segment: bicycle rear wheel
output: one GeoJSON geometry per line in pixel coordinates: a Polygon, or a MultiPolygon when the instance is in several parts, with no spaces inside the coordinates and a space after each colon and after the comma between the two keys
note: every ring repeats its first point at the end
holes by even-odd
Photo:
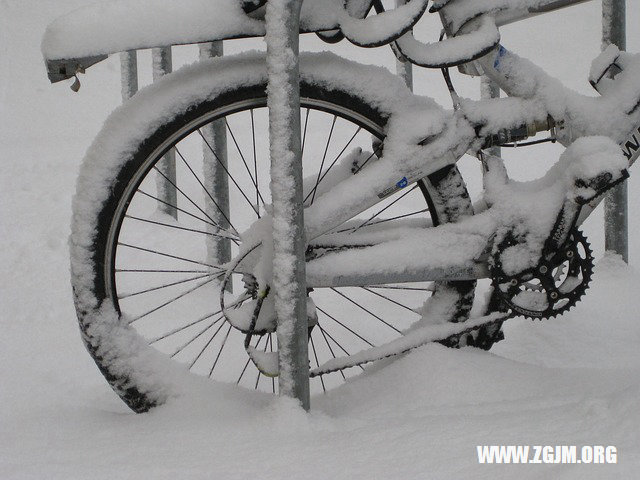
{"type": "MultiPolygon", "coordinates": [[[[243,347],[244,335],[225,321],[218,302],[225,262],[237,255],[243,232],[268,211],[270,204],[268,130],[265,83],[244,81],[213,97],[205,93],[130,147],[116,168],[83,168],[76,198],[72,242],[72,272],[77,311],[85,345],[111,386],[132,410],[142,412],[162,402],[166,396],[155,384],[158,379],[146,374],[149,345],[163,354],[156,357],[175,360],[192,373],[254,389],[277,393],[277,381],[263,376],[248,359],[243,347]],[[92,202],[92,189],[86,186],[109,184],[109,195],[92,218],[82,206],[92,202]],[[170,151],[175,159],[175,177],[162,165],[170,151]],[[89,244],[79,238],[90,229],[89,244]]],[[[309,335],[310,364],[314,367],[329,359],[393,340],[422,317],[425,301],[433,291],[447,302],[447,321],[464,321],[473,302],[474,281],[435,285],[423,283],[395,285],[363,285],[358,287],[317,289],[310,294],[317,308],[318,321],[309,335]]],[[[301,81],[302,139],[306,205],[338,178],[375,161],[384,141],[384,128],[388,115],[352,92],[301,81]]],[[[400,225],[429,226],[454,220],[471,210],[464,183],[455,167],[447,167],[411,188],[389,198],[338,228],[371,229],[394,228],[400,225]]],[[[358,370],[313,378],[312,392],[327,391],[358,370]]],[[[269,332],[254,338],[252,345],[264,351],[277,351],[276,334],[269,332]]],[[[226,295],[235,298],[249,287],[240,272],[233,275],[226,295]]],[[[162,103],[174,92],[178,82],[169,79],[156,89],[154,98],[162,103]]],[[[136,127],[135,105],[125,106],[118,118],[130,120],[132,129],[136,127]]],[[[99,156],[102,145],[98,141],[93,150],[99,156]]]]}

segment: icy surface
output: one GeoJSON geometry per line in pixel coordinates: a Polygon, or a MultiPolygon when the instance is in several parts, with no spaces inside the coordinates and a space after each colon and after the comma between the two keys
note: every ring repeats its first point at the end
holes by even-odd
{"type": "MultiPolygon", "coordinates": [[[[109,111],[121,101],[117,60],[98,65],[78,97],[62,85],[52,87],[44,76],[38,44],[44,27],[53,17],[84,3],[80,0],[5,0],[0,3],[0,35],[4,54],[0,56],[0,140],[4,157],[1,196],[2,240],[0,371],[0,477],[4,479],[120,479],[144,476],[157,479],[282,479],[460,478],[523,479],[564,478],[568,479],[635,478],[640,467],[640,447],[638,443],[640,382],[639,272],[640,230],[637,216],[630,216],[631,266],[626,268],[615,256],[599,260],[592,288],[575,310],[554,321],[511,320],[506,328],[506,338],[489,353],[470,349],[451,351],[437,345],[422,348],[383,368],[372,368],[333,393],[312,398],[312,414],[304,415],[293,403],[222,384],[195,381],[182,387],[189,394],[172,398],[167,405],[146,415],[133,415],[112,392],[86,353],[79,338],[69,285],[67,247],[71,198],[80,159],[109,111]],[[475,445],[502,444],[615,444],[620,452],[618,465],[477,465],[475,445]]],[[[518,24],[511,32],[511,42],[533,59],[542,52],[580,48],[585,65],[545,53],[546,67],[561,72],[565,80],[588,94],[588,62],[600,49],[600,3],[591,2],[583,7],[530,24],[518,24]],[[568,23],[579,25],[571,39],[564,35],[568,23]],[[544,45],[530,43],[533,35],[544,45]]],[[[551,146],[541,154],[519,148],[509,166],[517,177],[531,178],[558,155],[551,146]]],[[[419,73],[417,88],[449,106],[449,100],[439,78],[419,73]]],[[[598,258],[602,258],[601,217],[584,226],[596,249],[598,258]]],[[[392,55],[376,49],[363,59],[394,66],[392,55]]],[[[630,191],[632,210],[640,204],[638,180],[632,168],[630,191]]],[[[461,79],[458,86],[471,97],[478,92],[477,81],[461,79]]],[[[631,28],[628,49],[640,51],[640,36],[631,28]]],[[[638,2],[627,2],[629,19],[639,17],[638,2]]],[[[475,160],[467,178],[472,184],[478,166],[475,160]]],[[[198,52],[189,52],[181,60],[194,61],[198,52]]],[[[340,52],[352,56],[353,51],[341,46],[340,52]]]]}

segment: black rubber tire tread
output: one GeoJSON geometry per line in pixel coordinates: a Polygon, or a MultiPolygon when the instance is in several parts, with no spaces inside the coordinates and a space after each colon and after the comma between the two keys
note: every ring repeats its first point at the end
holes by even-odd
{"type": "MultiPolygon", "coordinates": [[[[111,189],[111,193],[98,215],[98,222],[95,226],[97,232],[92,250],[93,292],[98,302],[97,310],[104,301],[112,301],[117,310],[117,301],[107,298],[105,278],[103,278],[106,244],[116,209],[130,180],[147,159],[163,142],[166,138],[189,122],[217,109],[246,99],[264,98],[266,103],[266,84],[254,86],[244,86],[230,90],[213,99],[190,106],[187,110],[177,115],[168,123],[161,126],[150,136],[139,144],[136,153],[124,162],[111,189]]],[[[150,398],[129,378],[116,374],[110,367],[109,363],[98,354],[95,344],[89,333],[91,315],[81,309],[76,301],[77,313],[83,340],[89,352],[103,375],[113,389],[132,410],[139,413],[147,411],[157,405],[157,401],[150,398]]],[[[464,183],[456,167],[450,166],[430,176],[429,181],[421,184],[421,189],[429,206],[435,225],[449,221],[449,210],[453,200],[459,201],[459,192],[452,192],[450,186],[453,181],[468,198],[464,183]]],[[[301,97],[323,100],[350,110],[367,118],[383,128],[389,117],[361,99],[347,92],[336,90],[328,90],[321,86],[301,82],[301,97]]],[[[475,282],[454,282],[460,285],[459,313],[453,321],[461,321],[466,318],[472,302],[475,282]]]]}

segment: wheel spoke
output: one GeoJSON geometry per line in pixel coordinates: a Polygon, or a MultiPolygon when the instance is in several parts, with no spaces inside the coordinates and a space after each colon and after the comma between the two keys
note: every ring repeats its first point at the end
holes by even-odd
{"type": "Polygon", "coordinates": [[[401,290],[414,291],[433,292],[434,290],[433,288],[429,287],[424,288],[416,287],[395,286],[389,285],[368,285],[367,288],[376,289],[382,289],[401,290]]]}
{"type": "MultiPolygon", "coordinates": [[[[258,384],[260,381],[260,377],[262,377],[262,373],[259,369],[258,372],[258,378],[256,378],[256,386],[254,390],[257,390],[258,388],[258,384]]],[[[269,342],[267,340],[264,344],[264,348],[263,352],[265,352],[267,351],[267,347],[269,344],[269,342]]]]}
{"type": "MultiPolygon", "coordinates": [[[[254,389],[257,390],[261,376],[263,375],[261,371],[259,369],[258,371],[258,375],[256,380],[255,387],[254,389]]],[[[267,350],[268,344],[268,340],[265,344],[263,351],[266,352],[267,350]]]]}
{"type": "MultiPolygon", "coordinates": [[[[256,188],[256,203],[259,208],[259,199],[262,198],[259,191],[258,184],[258,173],[257,158],[256,143],[255,126],[254,115],[254,111],[252,108],[250,111],[251,120],[252,138],[253,155],[254,167],[254,173],[256,188]]],[[[265,204],[264,199],[262,199],[263,205],[265,204]]]]}
{"type": "MultiPolygon", "coordinates": [[[[260,193],[257,181],[257,175],[255,179],[251,172],[247,162],[241,150],[234,134],[227,120],[225,118],[225,123],[234,143],[243,163],[248,174],[252,182],[256,189],[256,193],[260,200],[262,200],[263,204],[265,203],[260,193]]],[[[254,145],[255,147],[255,135],[253,132],[254,145]]],[[[253,123],[253,116],[252,118],[252,125],[253,123]]],[[[259,202],[256,203],[259,205],[259,202]]]]}
{"type": "Polygon", "coordinates": [[[226,271],[219,266],[214,265],[203,262],[197,261],[192,259],[188,259],[183,257],[177,256],[138,246],[136,246],[120,242],[118,242],[118,246],[121,246],[145,252],[150,253],[169,258],[171,258],[187,262],[201,265],[213,268],[220,271],[226,271]]]}
{"type": "Polygon", "coordinates": [[[213,219],[194,201],[181,189],[159,169],[155,166],[152,168],[157,172],[170,184],[188,200],[192,205],[204,215],[212,222],[213,222],[215,226],[218,226],[217,222],[213,219]]]}
{"type": "Polygon", "coordinates": [[[372,347],[374,347],[374,345],[356,332],[335,318],[319,307],[315,307],[326,316],[332,320],[337,323],[350,332],[358,338],[367,344],[372,347]]]}
{"type": "MultiPolygon", "coordinates": [[[[309,338],[310,340],[314,357],[316,365],[319,369],[320,364],[319,363],[317,353],[312,335],[311,334],[309,338]]],[[[320,379],[324,393],[326,393],[326,389],[322,375],[320,375],[320,379]]]]}
{"type": "Polygon", "coordinates": [[[372,290],[366,287],[359,287],[373,294],[401,307],[415,314],[417,313],[415,310],[390,298],[386,296],[372,290]]]}
{"type": "Polygon", "coordinates": [[[321,176],[318,181],[318,182],[311,192],[308,193],[303,202],[306,202],[310,195],[314,195],[320,183],[324,179],[331,169],[337,162],[357,135],[361,130],[361,126],[358,126],[355,132],[351,137],[347,143],[338,154],[334,159],[326,170],[321,176]]]}
{"type": "MultiPolygon", "coordinates": [[[[273,352],[272,333],[269,333],[269,337],[268,339],[270,352],[273,352]]],[[[276,393],[275,388],[275,378],[273,377],[271,378],[272,388],[272,393],[274,394],[276,393]]]]}
{"type": "MultiPolygon", "coordinates": [[[[202,322],[222,312],[219,309],[218,311],[201,317],[200,318],[185,325],[174,329],[160,336],[154,338],[148,341],[148,344],[151,345],[169,337],[177,333],[179,333],[190,327],[202,322]]],[[[218,320],[223,317],[220,317],[218,320]]]]}
{"type": "Polygon", "coordinates": [[[155,291],[173,286],[190,282],[207,277],[209,277],[214,274],[206,274],[184,279],[159,286],[153,287],[138,291],[118,296],[118,300],[122,300],[128,298],[139,295],[155,291]]]}
{"type": "MultiPolygon", "coordinates": [[[[214,204],[217,209],[224,218],[231,228],[232,228],[236,235],[239,235],[238,230],[234,227],[229,218],[213,197],[212,195],[190,165],[176,147],[175,149],[181,159],[196,180],[200,185],[203,190],[214,204]]],[[[219,226],[220,229],[226,231],[223,227],[219,226]]]]}
{"type": "MultiPolygon", "coordinates": [[[[323,333],[327,336],[340,348],[342,352],[349,356],[351,355],[330,333],[322,328],[318,322],[318,326],[323,333]]],[[[363,370],[364,372],[364,368],[361,365],[357,365],[363,370]]]]}
{"type": "Polygon", "coordinates": [[[211,337],[204,346],[193,361],[192,362],[189,367],[189,371],[192,368],[212,342],[225,324],[225,322],[222,322],[221,324],[211,337]]]}
{"type": "Polygon", "coordinates": [[[171,358],[175,357],[178,354],[200,337],[206,332],[221,321],[224,319],[221,315],[220,317],[215,320],[189,340],[181,346],[176,349],[170,357],[171,358]]]}
{"type": "Polygon", "coordinates": [[[424,209],[417,211],[388,218],[378,220],[378,221],[370,223],[366,226],[372,226],[387,222],[404,218],[426,213],[430,210],[427,208],[428,209],[424,209]]]}
{"type": "Polygon", "coordinates": [[[301,148],[301,158],[304,153],[305,146],[306,142],[306,138],[308,122],[309,117],[310,113],[310,109],[308,107],[306,110],[304,127],[301,148]]]}
{"type": "Polygon", "coordinates": [[[230,235],[235,236],[235,234],[225,229],[218,224],[214,222],[210,222],[189,212],[174,205],[164,201],[152,195],[147,193],[140,189],[136,191],[150,198],[173,208],[177,211],[181,212],[206,224],[218,228],[218,229],[227,233],[230,235]]]}
{"type": "Polygon", "coordinates": [[[219,158],[213,149],[200,130],[199,128],[197,131],[207,146],[213,154],[217,160],[219,164],[223,169],[227,175],[232,181],[241,194],[245,199],[256,215],[260,218],[259,212],[258,212],[245,193],[239,185],[235,179],[230,173],[228,169],[224,164],[219,158]]]}
{"type": "Polygon", "coordinates": [[[337,115],[334,115],[330,131],[328,136],[323,155],[320,167],[318,173],[315,185],[312,191],[313,193],[310,204],[312,205],[314,201],[315,197],[315,193],[317,189],[320,179],[326,158],[328,150],[333,133],[337,118],[337,115]]]}
{"type": "Polygon", "coordinates": [[[344,298],[381,322],[398,333],[402,333],[400,330],[390,324],[380,317],[358,303],[352,299],[340,292],[331,286],[330,290],[334,292],[344,298]]]}
{"type": "Polygon", "coordinates": [[[209,270],[173,270],[151,269],[115,269],[115,273],[209,273],[209,270]]]}
{"type": "Polygon", "coordinates": [[[222,276],[222,273],[220,276],[211,278],[200,283],[177,296],[148,311],[143,314],[136,317],[128,322],[129,325],[169,305],[200,288],[203,286],[208,284],[222,276]]]}
{"type": "Polygon", "coordinates": [[[368,224],[372,220],[385,211],[397,203],[412,192],[418,188],[417,185],[401,195],[399,197],[377,212],[364,222],[357,227],[352,230],[354,232],[358,230],[368,224]]]}
{"type": "MultiPolygon", "coordinates": [[[[236,380],[236,384],[239,384],[250,362],[251,362],[251,358],[249,357],[246,362],[237,381],[236,380]]],[[[266,336],[262,336],[257,339],[257,343],[253,347],[257,349],[259,345],[263,338],[267,339],[266,338],[266,336]]]]}
{"type": "MultiPolygon", "coordinates": [[[[331,354],[334,359],[337,358],[327,338],[327,336],[325,332],[318,324],[318,326],[328,348],[331,354]]],[[[346,380],[346,376],[345,376],[343,371],[339,369],[339,371],[343,378],[344,379],[346,380]]]]}
{"type": "Polygon", "coordinates": [[[127,214],[125,217],[134,220],[159,226],[185,231],[202,234],[210,236],[214,236],[228,239],[232,241],[238,246],[237,237],[226,234],[215,233],[201,230],[193,229],[177,225],[173,225],[165,223],[142,218],[127,214]]]}
{"type": "MultiPolygon", "coordinates": [[[[406,214],[403,214],[388,218],[381,219],[377,221],[368,223],[365,225],[358,226],[357,229],[370,227],[391,221],[400,219],[421,214],[429,212],[429,208],[424,209],[406,214]]],[[[345,228],[338,230],[333,231],[332,233],[340,233],[349,232],[355,231],[353,227],[348,227],[350,228],[345,228]]]]}
{"type": "Polygon", "coordinates": [[[231,323],[228,329],[222,342],[222,344],[214,362],[209,373],[209,377],[210,379],[216,366],[218,362],[223,350],[230,333],[232,327],[231,323]]]}

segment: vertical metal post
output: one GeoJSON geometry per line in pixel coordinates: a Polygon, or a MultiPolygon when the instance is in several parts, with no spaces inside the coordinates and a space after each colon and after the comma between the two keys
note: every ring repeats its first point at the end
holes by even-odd
{"type": "MultiPolygon", "coordinates": [[[[405,82],[409,89],[413,91],[413,65],[407,61],[402,61],[396,58],[396,71],[397,75],[401,77],[405,82]]],[[[406,4],[408,0],[396,0],[396,7],[406,4]]]]}
{"type": "MultiPolygon", "coordinates": [[[[488,77],[484,74],[481,78],[481,99],[500,98],[500,89],[498,85],[488,77]]],[[[492,147],[488,150],[491,155],[499,157],[501,154],[501,147],[492,147]]]]}
{"type": "Polygon", "coordinates": [[[299,19],[302,0],[268,0],[266,10],[266,27],[269,122],[271,167],[271,189],[273,208],[274,263],[272,292],[275,296],[275,308],[278,319],[277,332],[279,359],[279,394],[297,399],[305,410],[310,408],[309,392],[308,327],[306,301],[305,254],[305,241],[303,217],[303,204],[300,125],[299,66],[298,60],[299,46],[299,19]]]}
{"type": "MultiPolygon", "coordinates": [[[[157,167],[163,175],[157,175],[157,191],[158,199],[163,201],[158,203],[158,209],[164,213],[170,215],[176,219],[178,211],[171,206],[177,206],[176,173],[175,151],[173,149],[166,153],[162,160],[158,163],[157,167]]],[[[171,47],[152,48],[153,78],[154,82],[172,71],[172,56],[171,47]]]]}
{"type": "MultiPolygon", "coordinates": [[[[204,137],[203,146],[203,174],[205,188],[212,198],[205,197],[205,212],[223,229],[230,230],[229,185],[229,180],[225,170],[228,164],[227,153],[227,138],[225,121],[220,119],[204,126],[201,130],[204,137]]],[[[231,239],[213,235],[208,235],[206,239],[207,253],[207,264],[218,265],[228,262],[231,258],[231,239]]],[[[210,43],[199,45],[199,54],[200,60],[223,56],[224,52],[222,40],[210,43]]],[[[219,229],[212,225],[208,225],[208,230],[212,233],[218,233],[219,229]]],[[[227,287],[231,291],[231,281],[227,287]]]]}
{"type": "MultiPolygon", "coordinates": [[[[621,255],[624,261],[628,263],[628,211],[627,182],[623,182],[607,194],[605,198],[605,249],[621,255]]],[[[604,48],[611,44],[615,44],[620,50],[626,50],[626,7],[625,0],[603,0],[602,4],[603,22],[603,34],[602,43],[604,48]]]]}
{"type": "Polygon", "coordinates": [[[137,51],[132,50],[130,51],[121,52],[120,56],[121,72],[121,90],[123,103],[137,92],[138,88],[137,56],[137,51]]]}

